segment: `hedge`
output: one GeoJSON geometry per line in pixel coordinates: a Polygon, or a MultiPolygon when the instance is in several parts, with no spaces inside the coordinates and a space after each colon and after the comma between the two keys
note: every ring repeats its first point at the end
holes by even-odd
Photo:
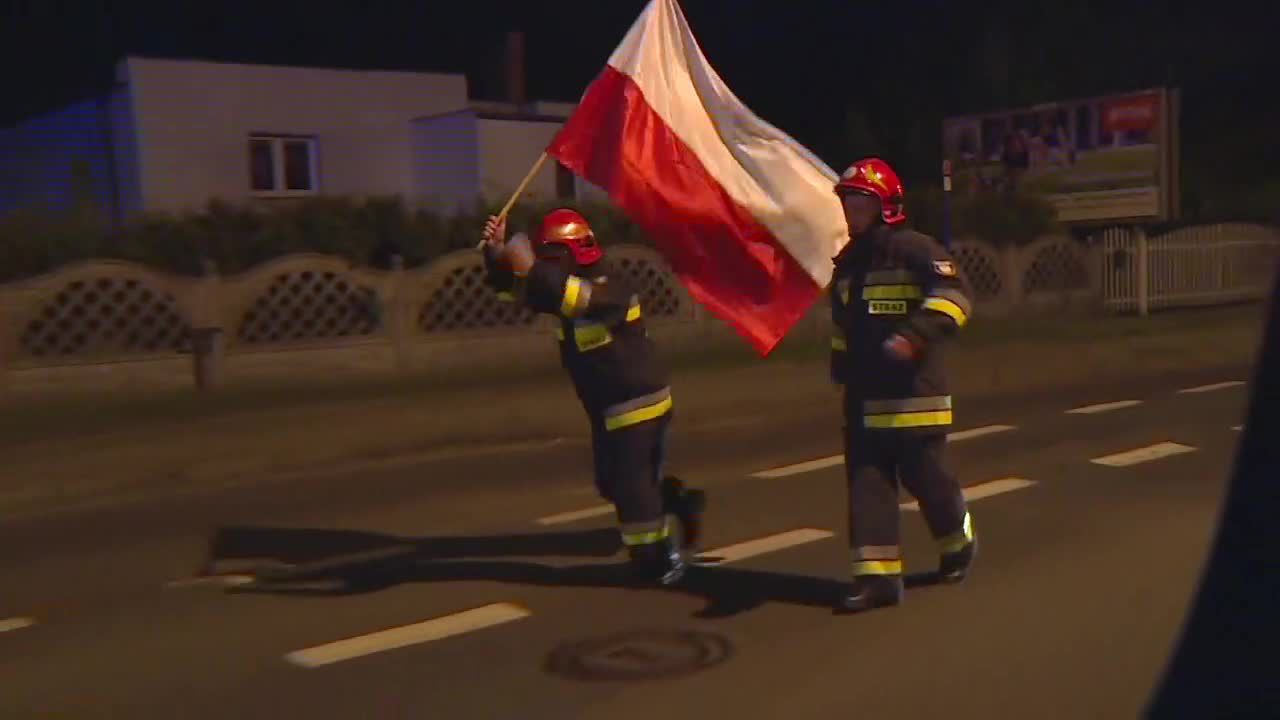
{"type": "MultiPolygon", "coordinates": [[[[94,258],[127,259],[180,274],[199,275],[207,257],[223,274],[233,274],[279,256],[300,252],[316,252],[344,257],[356,264],[388,267],[391,255],[401,254],[407,267],[419,266],[447,252],[474,246],[486,217],[498,208],[481,204],[452,215],[409,209],[397,198],[322,197],[262,207],[212,202],[201,212],[144,215],[113,231],[96,212],[85,209],[55,213],[26,210],[0,217],[0,282],[36,275],[76,261],[94,258]]],[[[993,195],[956,200],[951,228],[955,236],[975,235],[995,244],[1029,242],[1053,227],[1053,209],[1036,197],[993,195]]],[[[626,243],[650,244],[642,231],[623,214],[606,204],[566,203],[584,213],[603,244],[626,243]]],[[[907,207],[914,226],[938,236],[942,216],[941,192],[928,190],[911,193],[907,207]]],[[[530,230],[551,206],[550,202],[519,203],[510,214],[509,228],[530,230]]]]}
{"type": "MultiPolygon", "coordinates": [[[[132,260],[181,274],[199,275],[207,257],[224,275],[239,272],[270,259],[297,252],[315,252],[340,256],[360,265],[389,266],[391,254],[400,254],[408,267],[418,266],[450,251],[475,246],[486,217],[498,209],[481,205],[450,215],[407,209],[398,198],[320,197],[266,207],[240,206],[214,201],[203,211],[177,214],[146,214],[113,231],[94,212],[51,213],[31,210],[19,211],[0,217],[0,282],[48,272],[68,263],[93,258],[132,260]]],[[[643,235],[625,216],[603,205],[568,203],[583,212],[596,229],[602,243],[645,242],[643,235]]],[[[529,230],[550,207],[549,203],[519,203],[510,214],[509,228],[529,230]]]]}
{"type": "MultiPolygon", "coordinates": [[[[997,247],[1025,245],[1047,234],[1064,232],[1057,220],[1055,207],[1041,196],[1025,192],[1005,193],[989,193],[968,196],[953,193],[950,228],[952,238],[965,237],[976,237],[997,247]]],[[[942,237],[944,200],[941,189],[925,188],[914,190],[908,190],[906,204],[909,221],[919,230],[938,238],[942,237]]]]}

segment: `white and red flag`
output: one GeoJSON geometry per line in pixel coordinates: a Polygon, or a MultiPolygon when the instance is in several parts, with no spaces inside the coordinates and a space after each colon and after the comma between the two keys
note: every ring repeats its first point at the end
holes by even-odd
{"type": "Polygon", "coordinates": [[[846,221],[833,188],[839,176],[795,140],[753,114],[729,89],[705,59],[676,0],[651,0],[546,152],[575,173],[607,191],[613,201],[646,231],[693,298],[744,336],[761,355],[767,355],[816,300],[831,278],[832,258],[848,240],[846,221]]]}

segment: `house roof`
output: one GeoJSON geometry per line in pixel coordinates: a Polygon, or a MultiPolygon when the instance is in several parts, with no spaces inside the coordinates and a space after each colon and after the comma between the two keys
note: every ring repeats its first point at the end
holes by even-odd
{"type": "Polygon", "coordinates": [[[465,78],[465,73],[384,68],[364,68],[303,64],[289,64],[259,63],[209,58],[191,57],[157,56],[138,54],[130,54],[117,62],[117,75],[120,80],[124,79],[125,68],[132,62],[155,64],[167,64],[214,65],[249,68],[284,70],[307,70],[361,74],[398,75],[403,76],[465,78]]]}

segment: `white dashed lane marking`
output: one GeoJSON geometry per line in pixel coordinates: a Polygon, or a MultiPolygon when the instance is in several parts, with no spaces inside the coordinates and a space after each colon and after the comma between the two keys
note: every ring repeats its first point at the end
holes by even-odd
{"type": "Polygon", "coordinates": [[[1105,403],[1086,406],[1076,408],[1066,411],[1066,414],[1093,414],[1102,413],[1134,406],[1141,404],[1141,401],[1135,400],[1124,400],[1115,402],[1105,403]]]}
{"type": "Polygon", "coordinates": [[[585,519],[608,515],[614,513],[614,507],[611,503],[579,510],[566,512],[536,519],[538,524],[546,526],[574,522],[585,519]]]}
{"type": "Polygon", "coordinates": [[[288,653],[285,657],[288,662],[307,668],[314,668],[376,653],[434,641],[487,628],[521,619],[531,615],[530,611],[520,606],[509,603],[496,603],[413,624],[402,626],[288,653]]]}
{"type": "Polygon", "coordinates": [[[844,461],[843,455],[835,455],[785,466],[755,473],[750,477],[765,479],[774,479],[818,470],[841,465],[844,461]]]}
{"type": "Polygon", "coordinates": [[[953,442],[966,440],[993,434],[1015,430],[1017,426],[1005,425],[990,425],[951,433],[947,436],[948,442],[953,442]]]}
{"type": "Polygon", "coordinates": [[[1091,462],[1101,465],[1113,467],[1124,467],[1155,460],[1175,455],[1193,452],[1196,448],[1172,442],[1162,442],[1145,447],[1092,459],[1091,462]]]}
{"type": "MultiPolygon", "coordinates": [[[[967,502],[993,496],[1026,488],[1036,484],[1035,481],[1018,478],[1003,478],[964,488],[962,492],[967,502]]],[[[899,504],[902,510],[919,511],[919,505],[917,501],[899,504]]]]}
{"type": "Polygon", "coordinates": [[[1239,432],[1243,431],[1243,425],[1232,426],[1233,431],[1239,432]]]}
{"type": "Polygon", "coordinates": [[[1227,381],[1217,383],[1182,389],[1177,392],[1180,394],[1192,394],[1209,392],[1217,390],[1240,386],[1246,384],[1242,381],[1227,381]]]}
{"type": "Polygon", "coordinates": [[[718,564],[734,562],[776,551],[833,537],[834,533],[830,531],[810,528],[802,528],[739,543],[703,552],[699,555],[718,564]]]}
{"type": "MultiPolygon", "coordinates": [[[[753,473],[750,477],[764,479],[776,479],[842,465],[844,461],[843,455],[834,455],[827,457],[821,458],[753,473]]],[[[947,436],[949,442],[961,441],[1007,431],[1015,430],[1017,426],[1005,425],[991,425],[951,433],[947,436]]]]}
{"type": "Polygon", "coordinates": [[[14,631],[30,627],[35,624],[35,620],[30,618],[20,617],[14,617],[0,620],[0,633],[14,631]]]}
{"type": "MultiPolygon", "coordinates": [[[[285,655],[286,661],[304,668],[315,668],[382,652],[440,640],[511,622],[531,616],[532,612],[522,606],[510,603],[496,603],[413,624],[388,629],[291,652],[285,655]]],[[[726,564],[801,545],[834,537],[834,532],[812,528],[802,528],[726,546],[700,554],[699,559],[704,564],[726,564]]]]}

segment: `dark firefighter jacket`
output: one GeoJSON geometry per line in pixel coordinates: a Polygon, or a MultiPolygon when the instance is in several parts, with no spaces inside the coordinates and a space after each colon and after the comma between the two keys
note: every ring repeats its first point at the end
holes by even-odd
{"type": "Polygon", "coordinates": [[[833,326],[831,365],[832,380],[846,387],[846,412],[851,423],[860,414],[863,427],[873,429],[911,429],[927,432],[944,432],[952,420],[952,403],[946,378],[944,341],[965,325],[972,313],[970,295],[951,254],[932,237],[907,229],[881,225],[854,241],[837,257],[831,286],[831,303],[833,326]],[[883,346],[886,340],[898,333],[916,345],[917,355],[913,361],[903,361],[890,356],[883,346]]]}
{"type": "Polygon", "coordinates": [[[568,371],[580,401],[592,421],[611,431],[659,418],[673,409],[668,369],[647,334],[639,298],[624,273],[608,274],[607,260],[591,266],[592,278],[571,274],[555,263],[537,260],[526,278],[516,278],[486,250],[487,283],[506,301],[522,300],[533,311],[556,316],[561,321],[557,332],[562,366],[568,371]]]}

